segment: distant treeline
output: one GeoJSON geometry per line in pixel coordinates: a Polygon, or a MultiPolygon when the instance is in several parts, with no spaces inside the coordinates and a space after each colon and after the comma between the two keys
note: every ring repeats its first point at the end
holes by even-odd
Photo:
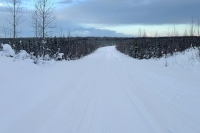
{"type": "Polygon", "coordinates": [[[6,44],[10,44],[17,54],[21,50],[25,50],[27,53],[32,54],[37,58],[39,57],[43,57],[48,54],[50,58],[52,58],[59,53],[63,53],[63,59],[68,60],[73,60],[78,59],[89,54],[93,52],[100,47],[107,46],[116,45],[117,50],[121,52],[134,58],[140,59],[159,58],[163,56],[168,54],[172,54],[175,52],[183,51],[188,48],[192,46],[193,47],[200,47],[200,37],[152,37],[130,38],[108,37],[59,37],[59,38],[56,37],[52,38],[16,38],[0,38],[0,43],[6,44]]]}
{"type": "Polygon", "coordinates": [[[121,52],[134,58],[141,59],[148,59],[153,57],[154,58],[159,58],[163,56],[168,54],[172,54],[175,52],[181,52],[185,50],[190,47],[200,47],[200,37],[151,37],[153,38],[147,37],[142,37],[140,38],[127,38],[117,44],[116,48],[121,52]]]}
{"type": "Polygon", "coordinates": [[[0,38],[0,43],[6,44],[10,44],[11,46],[15,51],[17,53],[21,50],[25,50],[27,53],[32,54],[37,58],[40,58],[46,56],[44,55],[49,55],[52,59],[56,54],[63,53],[63,59],[69,60],[73,60],[78,59],[91,53],[97,49],[97,48],[108,45],[112,45],[116,44],[116,39],[104,37],[61,37],[59,38],[55,37],[53,38],[44,38],[46,39],[40,38],[0,38]]]}

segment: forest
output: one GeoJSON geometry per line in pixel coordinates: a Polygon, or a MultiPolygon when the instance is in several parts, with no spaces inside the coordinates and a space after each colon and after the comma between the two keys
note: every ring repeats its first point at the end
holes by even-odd
{"type": "Polygon", "coordinates": [[[116,48],[121,52],[134,58],[141,59],[159,58],[164,56],[171,55],[176,52],[181,52],[191,47],[198,47],[200,50],[200,37],[195,37],[188,36],[184,37],[149,37],[133,38],[129,38],[125,39],[117,44],[116,48]]]}
{"type": "MultiPolygon", "coordinates": [[[[135,38],[99,37],[67,37],[41,38],[1,38],[0,43],[5,44],[9,44],[15,52],[15,54],[19,54],[20,50],[25,50],[29,54],[30,54],[32,58],[41,58],[44,60],[48,60],[52,59],[59,60],[74,60],[79,59],[95,51],[99,47],[116,45],[116,49],[121,52],[134,58],[138,59],[142,59],[159,58],[164,56],[171,55],[176,52],[181,52],[191,47],[196,47],[200,48],[200,37],[192,37],[188,36],[188,37],[140,37],[135,38]]],[[[2,51],[2,45],[0,49],[2,51]]]]}

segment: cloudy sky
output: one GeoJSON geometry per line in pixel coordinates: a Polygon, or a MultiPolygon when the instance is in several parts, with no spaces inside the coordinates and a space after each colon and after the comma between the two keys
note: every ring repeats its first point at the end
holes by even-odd
{"type": "MultiPolygon", "coordinates": [[[[61,30],[66,36],[70,30],[72,36],[133,36],[131,37],[137,36],[140,28],[142,32],[146,31],[147,36],[154,36],[157,32],[157,35],[161,36],[165,36],[172,32],[175,27],[180,36],[184,33],[185,29],[189,30],[191,23],[192,18],[196,21],[197,18],[200,17],[200,0],[55,0],[55,8],[56,6],[55,14],[57,18],[55,22],[58,28],[54,29],[52,36],[59,35],[61,34],[61,30]]],[[[18,27],[21,31],[20,36],[33,36],[32,30],[30,26],[30,18],[29,11],[33,8],[34,0],[22,0],[22,4],[24,12],[24,17],[25,21],[18,27]]],[[[7,10],[5,8],[2,3],[6,0],[0,0],[0,26],[9,27],[9,25],[5,18],[8,16],[7,10]]],[[[3,36],[3,32],[1,27],[0,31],[0,35],[3,36]]]]}

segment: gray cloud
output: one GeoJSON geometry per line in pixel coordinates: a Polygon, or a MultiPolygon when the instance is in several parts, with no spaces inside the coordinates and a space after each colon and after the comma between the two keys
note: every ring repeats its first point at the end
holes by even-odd
{"type": "Polygon", "coordinates": [[[59,1],[58,4],[69,4],[73,2],[73,0],[61,0],[63,1],[59,1]]]}
{"type": "MultiPolygon", "coordinates": [[[[65,36],[69,30],[75,37],[76,33],[79,36],[127,36],[124,34],[114,32],[116,31],[97,29],[94,24],[110,26],[127,25],[129,24],[134,25],[138,24],[141,25],[151,25],[174,24],[187,24],[191,22],[192,17],[200,16],[200,7],[199,9],[200,1],[198,0],[58,0],[57,3],[58,10],[54,11],[57,16],[56,22],[58,27],[62,27],[61,29],[65,32],[65,36]],[[94,28],[85,28],[80,26],[84,24],[92,24],[94,28]]],[[[33,36],[32,30],[29,25],[31,20],[29,15],[27,9],[26,10],[24,16],[26,20],[23,24],[17,28],[22,29],[21,36],[33,36]]],[[[5,20],[6,15],[7,11],[4,7],[0,6],[0,15],[1,25],[8,26],[8,24],[5,20]]],[[[61,28],[57,28],[53,34],[54,35],[59,35],[60,29],[61,28]]]]}
{"type": "Polygon", "coordinates": [[[87,1],[83,3],[72,6],[63,10],[63,12],[66,12],[66,20],[70,20],[74,21],[78,23],[82,23],[103,24],[107,24],[111,25],[116,24],[152,24],[182,24],[189,23],[192,17],[192,16],[196,16],[200,11],[199,4],[200,6],[200,1],[198,0],[143,0],[139,1],[135,0],[112,0],[108,1],[104,0],[97,0],[95,1],[87,1]]]}
{"type": "Polygon", "coordinates": [[[0,7],[0,13],[4,13],[8,11],[7,10],[5,7],[1,6],[0,7]]]}
{"type": "Polygon", "coordinates": [[[60,1],[56,3],[61,4],[67,4],[78,3],[86,1],[84,0],[60,0],[60,1]]]}
{"type": "Polygon", "coordinates": [[[79,25],[75,23],[71,23],[67,21],[66,22],[64,21],[60,21],[56,24],[60,26],[56,29],[57,35],[59,35],[62,31],[64,35],[68,35],[68,33],[69,31],[72,36],[95,36],[102,37],[106,36],[113,37],[125,37],[129,36],[121,33],[119,33],[115,32],[115,31],[103,29],[91,28],[87,28],[80,26],[79,25]]]}
{"type": "Polygon", "coordinates": [[[108,30],[104,30],[92,28],[88,28],[79,27],[71,29],[74,31],[72,33],[75,37],[75,35],[80,36],[94,36],[105,37],[103,36],[110,37],[127,37],[127,35],[121,33],[117,33],[114,31],[108,30]]]}

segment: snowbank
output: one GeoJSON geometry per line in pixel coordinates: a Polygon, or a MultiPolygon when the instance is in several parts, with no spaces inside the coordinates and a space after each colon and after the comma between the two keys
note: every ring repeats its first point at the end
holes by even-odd
{"type": "Polygon", "coordinates": [[[24,60],[25,59],[29,59],[30,57],[30,55],[24,50],[20,50],[20,51],[15,57],[15,59],[24,60]]]}
{"type": "MultiPolygon", "coordinates": [[[[56,64],[55,60],[50,58],[49,55],[45,55],[44,57],[40,57],[36,58],[36,57],[32,55],[35,53],[31,52],[29,55],[25,50],[20,50],[16,55],[15,52],[9,44],[2,44],[1,46],[2,48],[0,50],[0,56],[13,57],[14,59],[14,61],[27,60],[26,62],[38,64],[40,66],[51,66],[55,64],[56,64]]],[[[57,57],[56,58],[57,60],[61,58],[62,58],[63,54],[64,55],[63,53],[59,53],[57,57]]]]}
{"type": "Polygon", "coordinates": [[[15,56],[15,52],[9,44],[2,44],[1,46],[3,51],[0,51],[0,55],[3,56],[1,55],[9,57],[14,57],[15,56]]]}
{"type": "Polygon", "coordinates": [[[165,57],[163,57],[159,60],[163,63],[162,64],[168,67],[174,66],[175,67],[183,68],[184,69],[191,69],[195,68],[195,67],[200,65],[200,52],[199,48],[196,47],[192,48],[194,47],[190,48],[182,52],[177,52],[172,55],[168,55],[165,57]]]}
{"type": "Polygon", "coordinates": [[[41,58],[36,58],[34,61],[34,63],[40,66],[51,66],[57,63],[56,62],[56,61],[52,59],[53,60],[44,60],[41,58]]]}

